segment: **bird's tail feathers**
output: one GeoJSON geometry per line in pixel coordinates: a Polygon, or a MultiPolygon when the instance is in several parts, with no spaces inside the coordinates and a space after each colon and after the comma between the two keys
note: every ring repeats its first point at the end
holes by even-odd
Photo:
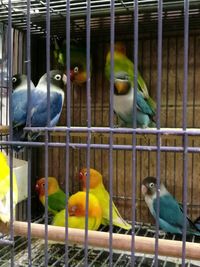
{"type": "Polygon", "coordinates": [[[113,223],[114,225],[122,228],[126,230],[129,230],[133,227],[123,219],[118,210],[114,204],[113,202],[113,223]],[[115,213],[116,215],[116,216],[114,215],[115,213]]]}

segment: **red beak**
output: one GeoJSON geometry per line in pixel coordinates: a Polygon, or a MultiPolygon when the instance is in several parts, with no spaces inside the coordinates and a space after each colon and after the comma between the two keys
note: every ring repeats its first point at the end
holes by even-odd
{"type": "Polygon", "coordinates": [[[70,80],[73,81],[74,81],[74,71],[72,70],[70,70],[70,80]]]}
{"type": "Polygon", "coordinates": [[[35,190],[38,194],[39,192],[39,185],[37,183],[35,186],[35,190]]]}
{"type": "Polygon", "coordinates": [[[82,172],[79,172],[79,179],[82,180],[83,180],[84,175],[83,174],[82,172]]]}

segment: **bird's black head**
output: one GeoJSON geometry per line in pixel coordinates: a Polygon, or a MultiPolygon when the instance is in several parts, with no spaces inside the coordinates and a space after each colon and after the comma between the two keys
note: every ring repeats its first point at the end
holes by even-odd
{"type": "Polygon", "coordinates": [[[20,74],[15,74],[14,76],[13,74],[12,81],[12,85],[14,91],[21,83],[22,81],[22,75],[20,74]]]}
{"type": "Polygon", "coordinates": [[[50,72],[50,76],[51,84],[57,87],[62,88],[63,88],[65,83],[64,80],[64,73],[62,71],[58,70],[53,70],[50,72]]]}
{"type": "Polygon", "coordinates": [[[154,177],[148,176],[150,177],[146,177],[142,182],[142,189],[141,187],[143,195],[153,195],[156,191],[156,187],[157,179],[154,177]]]}

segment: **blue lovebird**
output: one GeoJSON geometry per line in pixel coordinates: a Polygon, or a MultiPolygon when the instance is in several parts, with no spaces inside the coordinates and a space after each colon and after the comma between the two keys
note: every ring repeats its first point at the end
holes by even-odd
{"type": "MultiPolygon", "coordinates": [[[[25,141],[26,139],[26,135],[23,130],[26,124],[27,114],[27,76],[24,74],[14,74],[12,78],[12,85],[13,89],[12,98],[12,103],[13,123],[13,140],[16,141],[25,141]]],[[[35,90],[35,87],[32,81],[30,81],[30,91],[35,90]]],[[[14,146],[14,150],[19,151],[22,147],[20,146],[14,146]]]]}
{"type": "MultiPolygon", "coordinates": [[[[36,88],[31,88],[31,103],[29,103],[31,111],[30,120],[32,127],[45,127],[47,124],[47,74],[44,74],[40,79],[36,88]]],[[[62,89],[66,81],[66,75],[61,72],[62,71],[56,70],[51,70],[50,73],[50,126],[52,127],[56,125],[60,117],[64,101],[64,92],[62,89]]],[[[21,127],[25,127],[26,123],[28,109],[27,108],[27,87],[22,90],[14,90],[13,97],[13,118],[21,118],[21,127]]],[[[29,133],[22,136],[24,137],[17,140],[30,140],[34,141],[38,137],[40,133],[29,133]]]]}
{"type": "MultiPolygon", "coordinates": [[[[183,211],[179,204],[178,203],[175,199],[168,191],[162,182],[160,185],[160,206],[159,221],[159,225],[161,229],[168,233],[177,234],[182,234],[182,230],[184,218],[183,211]]],[[[156,178],[154,177],[147,177],[143,180],[142,185],[142,192],[144,196],[145,200],[146,203],[150,211],[154,218],[156,218],[156,178]]],[[[195,235],[200,236],[200,232],[195,226],[189,218],[187,218],[187,235],[195,235]]]]}
{"type": "MultiPolygon", "coordinates": [[[[127,73],[125,72],[119,72],[114,74],[114,97],[113,99],[114,105],[113,107],[115,112],[118,116],[120,118],[121,124],[120,126],[131,127],[132,127],[133,123],[133,111],[134,89],[127,73]]],[[[137,90],[136,101],[136,109],[137,107],[136,119],[137,127],[143,128],[150,127],[155,127],[155,123],[154,118],[155,114],[155,110],[144,97],[144,96],[141,91],[137,90]]]]}

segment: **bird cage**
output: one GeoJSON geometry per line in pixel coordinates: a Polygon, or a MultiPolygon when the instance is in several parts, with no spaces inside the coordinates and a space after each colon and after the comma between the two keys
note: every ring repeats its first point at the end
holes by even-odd
{"type": "MultiPolygon", "coordinates": [[[[173,1],[136,0],[112,1],[72,1],[2,0],[0,8],[0,148],[8,157],[10,189],[10,222],[0,222],[0,266],[182,266],[200,266],[200,223],[196,220],[200,215],[200,200],[199,159],[200,145],[199,100],[200,45],[200,5],[198,0],[173,1]],[[103,176],[103,183],[110,196],[108,203],[109,215],[109,222],[92,231],[88,230],[89,224],[89,196],[91,176],[90,168],[97,170],[103,176]],[[86,169],[85,227],[82,229],[69,227],[68,196],[83,190],[80,178],[82,168],[86,169]],[[61,227],[52,225],[56,215],[47,209],[49,202],[47,177],[55,177],[66,196],[65,224],[61,227]],[[162,212],[169,216],[161,204],[163,183],[177,204],[182,215],[180,234],[164,230],[159,216],[162,212]],[[23,97],[19,97],[15,103],[15,86],[12,81],[15,74],[26,74],[26,116],[23,126],[23,138],[15,138],[14,110],[18,103],[23,103],[23,97]],[[51,118],[51,112],[59,107],[52,104],[51,85],[51,70],[58,70],[67,77],[62,88],[64,96],[61,111],[55,123],[51,118]],[[46,113],[46,124],[33,123],[33,114],[32,81],[38,101],[37,90],[40,79],[46,72],[45,97],[43,107],[46,113]],[[147,205],[141,189],[145,177],[157,177],[155,189],[155,209],[153,217],[147,205]],[[147,115],[153,124],[138,124],[140,113],[146,103],[146,97],[139,91],[142,87],[146,88],[150,97],[156,102],[152,115],[147,115]],[[123,95],[119,103],[116,97],[116,85],[118,81],[131,88],[134,96],[127,104],[123,95]],[[113,201],[122,218],[130,225],[130,230],[114,225],[113,201]],[[44,207],[35,189],[37,181],[44,176],[44,207]],[[122,124],[123,118],[120,108],[125,109],[131,118],[129,126],[122,124]],[[13,210],[15,175],[17,180],[18,202],[13,210]],[[120,46],[123,56],[119,63],[115,58],[116,44],[120,46]],[[135,64],[127,75],[125,58],[135,64]],[[71,74],[77,71],[84,70],[77,80],[71,74]],[[197,231],[188,234],[188,223],[197,231]],[[109,72],[107,68],[108,53],[110,54],[109,72]],[[116,74],[116,69],[120,64],[120,71],[116,74]],[[74,46],[79,49],[74,52],[74,46]],[[131,105],[131,112],[127,110],[131,105]]],[[[39,113],[38,120],[43,118],[39,113]]],[[[105,200],[103,195],[100,202],[105,200]]]]}

